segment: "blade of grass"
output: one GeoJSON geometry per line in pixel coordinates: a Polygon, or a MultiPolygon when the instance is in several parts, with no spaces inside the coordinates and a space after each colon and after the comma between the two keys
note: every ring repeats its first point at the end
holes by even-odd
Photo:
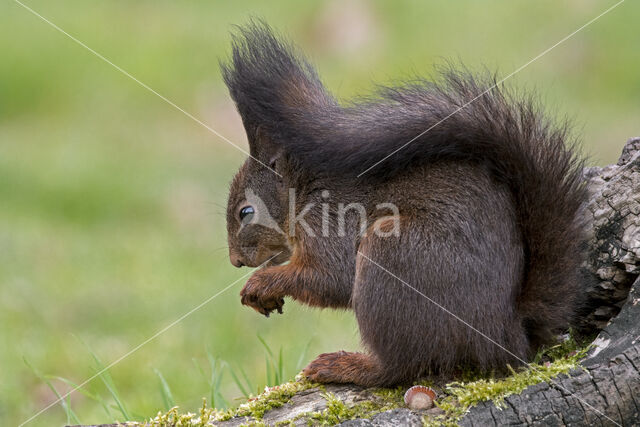
{"type": "Polygon", "coordinates": [[[250,398],[252,393],[259,394],[260,391],[258,387],[253,384],[242,367],[238,366],[237,368],[242,376],[241,378],[237,377],[235,370],[229,369],[238,387],[243,393],[246,398],[250,398]],[[242,381],[244,381],[244,385],[243,387],[242,381]]]}
{"type": "Polygon", "coordinates": [[[259,394],[260,390],[259,386],[256,384],[257,385],[253,385],[253,384],[244,370],[240,367],[239,369],[245,381],[245,382],[248,386],[248,388],[253,390],[256,391],[257,394],[259,394]]]}
{"type": "Polygon", "coordinates": [[[212,387],[212,384],[210,376],[206,374],[200,365],[200,364],[194,357],[192,360],[194,364],[207,384],[209,388],[209,395],[210,403],[212,408],[215,408],[215,401],[214,403],[215,398],[212,387]]]}
{"type": "Polygon", "coordinates": [[[309,340],[303,351],[300,355],[296,364],[296,373],[301,371],[304,363],[307,356],[308,351],[310,347],[312,340],[309,340]]]}
{"type": "Polygon", "coordinates": [[[49,379],[28,362],[27,358],[23,358],[24,362],[34,374],[36,377],[46,384],[51,391],[55,394],[64,410],[67,418],[67,425],[73,424],[82,424],[78,418],[72,409],[71,410],[70,400],[66,399],[63,399],[49,379]]]}
{"type": "Polygon", "coordinates": [[[267,353],[265,356],[266,373],[267,381],[267,386],[273,386],[278,385],[282,382],[283,378],[282,359],[282,347],[280,350],[279,360],[277,362],[273,352],[264,339],[257,333],[257,337],[265,349],[267,353]]]}
{"type": "Polygon", "coordinates": [[[221,362],[219,362],[219,366],[216,372],[216,379],[213,388],[217,406],[213,406],[222,409],[226,409],[227,403],[220,391],[221,389],[221,385],[224,373],[224,364],[221,362]]]}
{"type": "Polygon", "coordinates": [[[278,361],[278,367],[277,372],[278,374],[276,380],[277,384],[280,384],[284,382],[284,378],[283,357],[283,351],[282,347],[280,347],[278,361]]]}
{"type": "Polygon", "coordinates": [[[208,377],[207,376],[202,368],[196,358],[192,358],[192,362],[193,362],[195,367],[196,367],[203,378],[209,383],[208,377]]]}
{"type": "MultiPolygon", "coordinates": [[[[230,373],[234,381],[234,382],[243,395],[247,400],[250,396],[250,394],[244,386],[239,378],[236,373],[234,369],[229,368],[230,373]]],[[[251,387],[248,388],[251,389],[251,387]]]]}
{"type": "Polygon", "coordinates": [[[192,359],[194,364],[209,386],[209,396],[211,407],[222,409],[226,409],[228,405],[221,392],[220,391],[224,373],[224,368],[227,366],[225,362],[220,360],[212,355],[209,349],[206,349],[207,357],[210,369],[210,375],[206,374],[196,359],[192,359]]]}
{"type": "Polygon", "coordinates": [[[95,364],[95,369],[98,375],[105,386],[116,403],[115,409],[119,410],[126,421],[131,421],[132,419],[120,397],[117,388],[105,366],[95,352],[91,349],[89,345],[83,341],[79,336],[73,335],[87,350],[91,354],[95,364]]]}
{"type": "Polygon", "coordinates": [[[267,344],[265,340],[258,334],[257,333],[257,337],[263,346],[266,350],[268,354],[271,358],[273,358],[273,354],[270,348],[267,344]]]}
{"type": "Polygon", "coordinates": [[[170,387],[162,374],[159,370],[154,368],[154,372],[158,377],[160,381],[161,387],[160,389],[163,401],[165,406],[165,410],[168,411],[176,405],[170,387]]]}
{"type": "Polygon", "coordinates": [[[268,355],[265,355],[266,375],[266,380],[267,386],[271,386],[275,385],[272,380],[272,363],[270,360],[268,355]]]}
{"type": "MultiPolygon", "coordinates": [[[[66,407],[69,408],[69,412],[67,415],[67,422],[70,423],[72,418],[73,418],[73,422],[75,422],[80,423],[79,419],[71,409],[71,396],[69,393],[64,400],[63,398],[61,401],[66,401],[66,407]]],[[[61,398],[56,392],[56,394],[60,400],[61,398]]]]}
{"type": "Polygon", "coordinates": [[[132,420],[124,404],[121,399],[118,391],[108,371],[97,355],[91,349],[87,347],[94,360],[96,367],[97,372],[100,372],[99,376],[105,386],[116,403],[116,407],[121,413],[126,422],[132,420]]]}
{"type": "Polygon", "coordinates": [[[87,397],[101,404],[107,415],[109,419],[115,419],[109,409],[109,404],[100,396],[80,387],[75,383],[65,378],[61,377],[51,377],[59,380],[65,383],[81,393],[87,397]]]}
{"type": "Polygon", "coordinates": [[[213,407],[217,407],[216,398],[216,392],[215,388],[216,378],[216,360],[207,348],[207,357],[210,367],[211,373],[209,383],[210,388],[210,392],[211,406],[213,407]]]}

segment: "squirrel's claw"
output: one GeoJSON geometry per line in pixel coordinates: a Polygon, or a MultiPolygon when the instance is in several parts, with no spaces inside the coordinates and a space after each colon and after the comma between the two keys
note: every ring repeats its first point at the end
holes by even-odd
{"type": "Polygon", "coordinates": [[[244,289],[241,293],[241,304],[249,306],[259,313],[269,317],[271,313],[275,310],[281,315],[283,312],[284,298],[280,297],[272,297],[259,292],[251,293],[244,289]]]}

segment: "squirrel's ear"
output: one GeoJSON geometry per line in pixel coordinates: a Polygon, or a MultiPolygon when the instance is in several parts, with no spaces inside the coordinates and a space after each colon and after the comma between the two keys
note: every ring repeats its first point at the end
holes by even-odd
{"type": "Polygon", "coordinates": [[[264,126],[258,125],[256,128],[254,136],[249,138],[251,155],[261,160],[273,170],[280,173],[280,160],[282,157],[284,150],[283,144],[278,144],[270,134],[265,130],[264,126]]]}
{"type": "Polygon", "coordinates": [[[224,80],[242,118],[249,141],[251,154],[265,161],[269,161],[278,145],[283,146],[282,141],[303,138],[313,131],[308,124],[308,118],[322,116],[327,109],[337,105],[335,101],[323,86],[314,70],[307,61],[294,53],[294,49],[288,44],[278,39],[268,25],[260,21],[252,21],[249,25],[240,28],[233,38],[232,55],[229,62],[221,64],[224,80]]]}

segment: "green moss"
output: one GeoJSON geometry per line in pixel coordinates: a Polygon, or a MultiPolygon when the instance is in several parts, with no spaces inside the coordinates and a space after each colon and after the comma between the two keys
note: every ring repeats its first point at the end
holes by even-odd
{"type": "MultiPolygon", "coordinates": [[[[263,426],[262,418],[267,411],[283,406],[297,393],[315,387],[326,392],[321,395],[327,402],[327,408],[321,411],[302,414],[294,419],[280,422],[276,426],[290,426],[300,419],[305,419],[309,425],[335,425],[348,420],[360,418],[370,418],[379,413],[404,406],[404,395],[405,389],[401,387],[390,389],[381,388],[370,390],[373,396],[371,400],[347,404],[332,393],[327,393],[322,385],[311,383],[300,376],[294,381],[266,389],[263,393],[234,409],[223,411],[207,407],[205,400],[198,414],[180,414],[177,407],[148,421],[146,425],[159,427],[170,426],[182,427],[203,426],[210,422],[225,421],[233,417],[247,417],[250,426],[263,426]]],[[[424,426],[455,426],[471,407],[483,401],[493,401],[498,407],[502,407],[507,396],[520,393],[529,386],[548,381],[579,366],[579,360],[585,356],[588,348],[581,348],[574,340],[567,340],[563,344],[549,348],[539,354],[530,365],[518,370],[511,369],[511,374],[501,378],[495,378],[475,372],[465,372],[462,376],[463,380],[447,384],[444,388],[443,396],[435,402],[444,413],[435,417],[423,417],[424,426]]],[[[424,381],[418,384],[434,387],[433,383],[424,381]]]]}
{"type": "Polygon", "coordinates": [[[446,426],[457,425],[457,421],[473,406],[484,401],[493,401],[497,407],[503,407],[505,398],[511,395],[520,393],[530,386],[544,382],[548,382],[559,375],[564,374],[579,366],[579,362],[586,354],[588,348],[580,348],[573,340],[568,340],[564,343],[546,350],[535,358],[539,363],[533,363],[524,368],[517,371],[510,368],[511,375],[498,379],[490,378],[464,382],[454,382],[447,385],[445,389],[446,393],[445,397],[436,401],[436,405],[443,410],[444,414],[433,418],[425,417],[423,421],[425,426],[446,426]]]}
{"type": "Polygon", "coordinates": [[[303,379],[294,381],[270,388],[267,387],[263,393],[257,397],[242,405],[235,411],[234,416],[245,416],[252,417],[260,421],[264,415],[266,411],[283,406],[286,403],[297,393],[315,386],[315,384],[303,379]]]}
{"type": "Polygon", "coordinates": [[[389,407],[389,409],[394,409],[399,407],[404,406],[404,397],[405,389],[402,387],[397,387],[392,389],[386,388],[381,388],[373,390],[372,393],[383,402],[385,407],[389,407]]]}
{"type": "Polygon", "coordinates": [[[327,401],[327,408],[323,411],[304,414],[300,418],[306,418],[310,425],[323,425],[328,426],[335,425],[348,420],[360,418],[370,418],[379,413],[400,407],[403,403],[403,388],[397,388],[395,389],[373,389],[374,399],[349,405],[342,401],[332,393],[325,393],[321,396],[327,401]]]}
{"type": "Polygon", "coordinates": [[[146,425],[156,427],[174,426],[179,427],[194,427],[204,426],[211,422],[220,422],[228,420],[234,417],[248,417],[252,420],[246,425],[257,426],[265,425],[260,421],[267,411],[282,406],[290,400],[295,394],[318,385],[300,378],[296,380],[274,387],[267,387],[263,393],[234,409],[220,410],[213,408],[207,408],[205,399],[199,414],[188,413],[180,414],[177,406],[163,414],[159,412],[157,416],[146,423],[133,425],[146,425]]]}
{"type": "MultiPolygon", "coordinates": [[[[315,384],[302,379],[299,379],[282,385],[265,389],[265,392],[234,409],[222,411],[206,407],[206,400],[199,414],[188,413],[180,414],[176,406],[165,413],[160,413],[154,418],[148,421],[145,425],[161,427],[170,426],[182,427],[203,426],[210,422],[225,421],[233,417],[248,417],[251,421],[243,425],[254,426],[263,426],[262,418],[267,411],[282,406],[290,400],[295,394],[313,387],[324,389],[322,385],[315,384]]],[[[351,405],[347,405],[332,393],[322,393],[323,398],[327,401],[327,407],[324,411],[301,414],[294,420],[288,420],[277,423],[278,426],[285,426],[294,425],[294,421],[305,418],[309,424],[318,425],[334,425],[347,420],[359,418],[369,418],[375,414],[402,406],[403,391],[400,387],[396,389],[377,389],[373,391],[375,398],[370,401],[364,401],[351,405]]]]}
{"type": "Polygon", "coordinates": [[[203,427],[208,425],[209,421],[213,419],[217,411],[211,408],[207,408],[206,399],[203,399],[203,405],[198,414],[189,413],[179,414],[177,405],[165,413],[159,412],[157,416],[145,423],[136,423],[130,425],[134,426],[172,427],[203,427]]]}

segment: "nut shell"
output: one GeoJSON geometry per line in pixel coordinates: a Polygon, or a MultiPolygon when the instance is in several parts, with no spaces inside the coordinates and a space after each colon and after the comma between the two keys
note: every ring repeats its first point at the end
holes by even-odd
{"type": "Polygon", "coordinates": [[[405,403],[410,409],[415,410],[424,410],[429,409],[433,407],[433,402],[436,398],[436,394],[434,390],[425,386],[417,385],[410,388],[405,392],[404,399],[405,403]]]}

